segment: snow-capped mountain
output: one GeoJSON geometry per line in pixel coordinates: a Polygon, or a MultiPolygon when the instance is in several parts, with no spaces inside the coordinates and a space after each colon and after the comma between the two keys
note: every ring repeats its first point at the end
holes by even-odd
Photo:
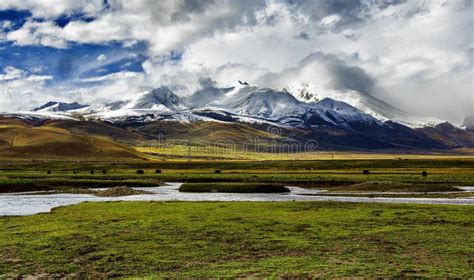
{"type": "Polygon", "coordinates": [[[39,107],[33,109],[32,111],[37,112],[61,112],[79,109],[84,108],[90,106],[88,105],[83,105],[78,103],[78,102],[69,103],[55,102],[51,101],[39,107]]]}
{"type": "Polygon", "coordinates": [[[88,119],[96,119],[112,121],[118,121],[133,117],[134,118],[143,117],[143,121],[150,121],[163,119],[158,116],[168,115],[179,115],[180,112],[188,109],[189,105],[181,98],[175,94],[168,87],[162,87],[139,93],[136,97],[131,99],[86,107],[78,110],[71,110],[70,113],[79,114],[88,119]]]}
{"type": "Polygon", "coordinates": [[[413,128],[419,128],[429,126],[433,126],[445,122],[435,118],[426,118],[413,116],[383,101],[363,92],[352,90],[347,90],[343,91],[323,89],[306,85],[299,88],[293,87],[288,87],[284,89],[300,100],[306,102],[316,102],[325,98],[329,98],[347,103],[360,110],[382,121],[386,121],[390,120],[413,128]]]}
{"type": "Polygon", "coordinates": [[[277,91],[272,89],[256,87],[241,83],[237,85],[221,88],[209,86],[197,91],[192,95],[185,98],[180,97],[167,87],[163,87],[141,92],[131,99],[104,104],[88,106],[75,103],[69,103],[50,102],[33,110],[36,115],[45,113],[45,117],[54,113],[54,117],[63,116],[68,118],[76,116],[80,116],[86,119],[92,119],[118,122],[132,119],[139,122],[149,122],[161,120],[180,121],[190,122],[199,120],[210,121],[266,123],[291,127],[304,128],[327,126],[353,128],[355,124],[377,125],[382,126],[387,120],[413,127],[420,127],[430,124],[411,117],[406,113],[366,94],[354,91],[340,92],[334,91],[323,94],[330,97],[325,97],[313,94],[307,91],[293,91],[289,90],[277,91]]]}
{"type": "Polygon", "coordinates": [[[128,108],[137,109],[142,109],[163,110],[167,110],[173,112],[185,109],[188,107],[183,99],[179,97],[175,94],[167,87],[160,87],[142,95],[134,102],[128,106],[128,108]]]}
{"type": "Polygon", "coordinates": [[[174,127],[180,127],[182,131],[203,123],[216,122],[221,126],[247,126],[251,128],[266,131],[271,126],[278,126],[290,136],[303,141],[314,140],[321,141],[328,147],[343,149],[351,147],[373,149],[421,148],[474,147],[474,133],[446,123],[429,126],[429,123],[413,122],[410,116],[384,102],[359,92],[334,92],[326,94],[340,98],[321,97],[324,95],[301,94],[296,96],[288,90],[275,90],[268,88],[260,88],[243,83],[218,89],[212,85],[202,89],[187,97],[180,97],[167,87],[145,90],[130,99],[103,104],[87,106],[76,103],[49,102],[29,112],[18,112],[0,115],[2,117],[21,119],[33,123],[43,123],[47,120],[88,121],[120,127],[140,128],[145,131],[151,130],[150,138],[157,131],[152,129],[163,125],[173,131],[174,127]]]}

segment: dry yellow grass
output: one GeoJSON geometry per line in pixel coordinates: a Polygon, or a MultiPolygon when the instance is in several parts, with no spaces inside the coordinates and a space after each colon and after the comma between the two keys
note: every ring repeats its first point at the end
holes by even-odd
{"type": "Polygon", "coordinates": [[[11,127],[0,129],[0,155],[3,157],[22,157],[26,158],[47,157],[77,157],[81,158],[86,157],[119,157],[136,158],[141,157],[138,152],[131,148],[119,144],[109,140],[82,135],[73,134],[63,128],[47,127],[32,128],[30,127],[11,127]]]}
{"type": "Polygon", "coordinates": [[[201,159],[205,158],[212,159],[247,160],[360,160],[383,160],[387,159],[396,160],[425,159],[456,159],[460,160],[465,159],[474,159],[474,153],[456,154],[405,154],[348,152],[330,152],[326,151],[297,153],[262,153],[232,149],[227,149],[220,147],[206,147],[192,146],[190,147],[182,145],[172,145],[174,146],[150,147],[135,147],[136,150],[140,152],[153,155],[157,157],[168,158],[188,158],[190,154],[192,158],[201,159]]]}

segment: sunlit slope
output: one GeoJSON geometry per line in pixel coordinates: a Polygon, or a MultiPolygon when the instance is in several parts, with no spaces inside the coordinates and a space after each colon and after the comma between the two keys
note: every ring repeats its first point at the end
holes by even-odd
{"type": "Polygon", "coordinates": [[[84,135],[103,138],[129,146],[133,146],[135,144],[144,141],[152,139],[137,132],[132,128],[122,128],[108,124],[103,122],[89,121],[56,120],[43,125],[43,127],[58,128],[63,129],[73,134],[78,135],[84,135]]]}
{"type": "Polygon", "coordinates": [[[148,135],[156,139],[166,141],[183,141],[185,142],[190,140],[194,143],[204,142],[215,143],[222,141],[239,144],[241,145],[257,138],[262,141],[281,141],[289,139],[292,135],[278,135],[281,133],[270,133],[263,129],[257,129],[245,124],[237,123],[209,122],[200,121],[192,123],[176,122],[154,122],[137,127],[137,131],[144,135],[148,135]]]}
{"type": "Polygon", "coordinates": [[[4,125],[0,126],[0,157],[7,157],[38,158],[61,157],[88,158],[139,158],[140,154],[135,150],[114,142],[110,140],[102,138],[85,135],[74,134],[64,129],[50,126],[34,127],[15,125],[4,125]]]}

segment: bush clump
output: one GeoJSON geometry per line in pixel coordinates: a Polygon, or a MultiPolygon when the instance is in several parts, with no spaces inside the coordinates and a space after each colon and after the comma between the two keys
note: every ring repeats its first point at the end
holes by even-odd
{"type": "Polygon", "coordinates": [[[139,174],[144,174],[145,173],[144,170],[137,170],[136,173],[139,174]]]}
{"type": "Polygon", "coordinates": [[[421,173],[422,177],[427,177],[428,175],[429,174],[425,171],[424,171],[421,173]]]}
{"type": "Polygon", "coordinates": [[[214,173],[216,174],[220,174],[223,172],[220,170],[215,170],[214,173]]]}
{"type": "Polygon", "coordinates": [[[180,192],[190,192],[205,193],[209,192],[214,193],[286,193],[291,191],[288,188],[280,184],[266,183],[183,183],[179,189],[180,192]]]}
{"type": "Polygon", "coordinates": [[[118,187],[113,187],[103,191],[98,191],[94,193],[96,196],[105,197],[114,197],[125,196],[134,195],[147,194],[151,194],[151,192],[141,190],[137,190],[124,186],[116,186],[118,187]]]}
{"type": "Polygon", "coordinates": [[[368,170],[363,170],[363,172],[362,173],[366,175],[370,174],[370,171],[368,170]]]}
{"type": "Polygon", "coordinates": [[[159,169],[156,169],[155,172],[155,174],[160,174],[163,172],[159,169]]]}

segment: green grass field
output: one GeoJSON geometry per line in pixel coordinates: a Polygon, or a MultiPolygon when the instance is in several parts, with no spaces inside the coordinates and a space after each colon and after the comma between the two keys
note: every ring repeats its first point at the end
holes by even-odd
{"type": "Polygon", "coordinates": [[[83,278],[134,277],[164,278],[219,277],[348,277],[429,277],[468,278],[474,275],[473,263],[474,259],[474,208],[467,206],[432,206],[306,202],[268,203],[180,203],[122,202],[118,203],[88,203],[56,209],[52,213],[23,217],[4,217],[0,219],[0,278],[33,276],[83,278]]]}
{"type": "MultiPolygon", "coordinates": [[[[75,279],[120,278],[206,278],[213,277],[284,278],[383,277],[396,278],[411,277],[468,278],[474,275],[474,207],[433,205],[317,202],[237,202],[215,203],[185,202],[115,202],[111,203],[87,203],[54,209],[52,213],[21,217],[0,217],[0,279],[21,278],[71,278],[75,279]]],[[[421,193],[408,197],[472,197],[472,193],[440,194],[424,194],[430,191],[452,191],[457,186],[474,186],[474,159],[450,158],[404,160],[378,159],[295,161],[146,161],[118,162],[40,161],[0,161],[0,192],[54,190],[62,192],[80,188],[124,186],[157,186],[164,182],[178,182],[234,185],[278,184],[327,189],[331,192],[351,192],[354,197],[361,191],[417,191],[421,193]],[[428,171],[428,177],[421,177],[422,171],[428,171]],[[361,173],[366,169],[371,171],[368,175],[361,173]],[[137,174],[136,170],[144,170],[145,174],[137,174]]],[[[407,197],[407,195],[390,195],[397,197],[407,197]]]]}
{"type": "Polygon", "coordinates": [[[156,186],[163,182],[214,183],[218,182],[237,183],[275,183],[316,188],[344,190],[370,189],[372,191],[450,191],[455,186],[474,186],[474,159],[418,159],[416,160],[340,160],[300,161],[143,161],[126,163],[122,162],[6,162],[0,163],[0,192],[52,190],[59,189],[124,186],[135,187],[156,186]],[[422,171],[428,171],[428,177],[421,177],[422,171]],[[137,175],[136,170],[144,170],[145,174],[137,175]],[[371,170],[369,175],[362,174],[362,170],[371,170]],[[158,168],[162,173],[154,173],[158,168]],[[95,170],[95,174],[90,174],[90,170],[95,170]],[[215,170],[220,170],[221,174],[216,174],[215,170]],[[78,174],[73,174],[73,170],[77,170],[78,174]],[[102,174],[102,170],[106,170],[106,174],[102,174]],[[48,169],[52,174],[47,174],[48,169]]]}

